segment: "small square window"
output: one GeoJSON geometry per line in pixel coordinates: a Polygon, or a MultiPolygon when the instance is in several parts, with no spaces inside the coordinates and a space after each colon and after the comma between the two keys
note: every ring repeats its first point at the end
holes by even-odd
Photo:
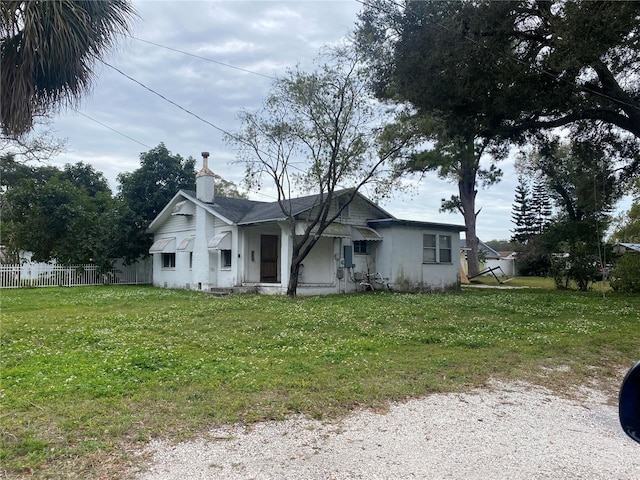
{"type": "Polygon", "coordinates": [[[230,268],[231,266],[232,261],[231,250],[221,250],[221,267],[224,268],[230,268]]]}
{"type": "Polygon", "coordinates": [[[176,253],[162,253],[162,268],[167,269],[171,268],[175,268],[176,253]]]}
{"type": "Polygon", "coordinates": [[[358,240],[360,241],[354,241],[353,244],[353,250],[354,254],[364,255],[368,254],[368,248],[367,241],[363,240],[358,240]]]}

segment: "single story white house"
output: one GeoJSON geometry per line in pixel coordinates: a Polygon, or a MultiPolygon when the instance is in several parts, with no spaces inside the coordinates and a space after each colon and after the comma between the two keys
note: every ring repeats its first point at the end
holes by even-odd
{"type": "MultiPolygon", "coordinates": [[[[150,249],[153,259],[153,284],[160,287],[192,289],[207,291],[222,289],[255,291],[265,293],[286,293],[293,241],[290,225],[278,202],[264,202],[216,196],[214,175],[207,167],[205,156],[203,169],[196,176],[196,191],[180,190],[148,227],[154,241],[150,249]]],[[[458,253],[459,236],[464,226],[397,219],[358,193],[338,219],[327,228],[304,261],[298,284],[298,294],[320,294],[341,293],[380,288],[404,291],[457,289],[460,285],[460,269],[458,253]]],[[[304,219],[317,203],[318,195],[310,195],[290,200],[296,223],[296,234],[304,229],[304,219]]],[[[350,190],[335,192],[336,206],[345,199],[350,190]]]]}

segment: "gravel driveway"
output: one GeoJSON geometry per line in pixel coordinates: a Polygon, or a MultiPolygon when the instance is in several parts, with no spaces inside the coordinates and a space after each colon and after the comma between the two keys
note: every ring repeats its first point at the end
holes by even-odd
{"type": "Polygon", "coordinates": [[[489,387],[462,394],[433,395],[390,406],[387,412],[358,411],[336,423],[324,423],[296,417],[280,422],[268,422],[246,427],[237,425],[212,429],[200,439],[175,445],[160,441],[153,442],[145,453],[152,453],[152,461],[135,477],[141,480],[200,479],[314,479],[322,480],[375,479],[640,479],[640,446],[627,437],[619,427],[616,407],[607,404],[605,394],[585,389],[579,402],[561,398],[540,387],[523,384],[492,383],[489,387]]]}

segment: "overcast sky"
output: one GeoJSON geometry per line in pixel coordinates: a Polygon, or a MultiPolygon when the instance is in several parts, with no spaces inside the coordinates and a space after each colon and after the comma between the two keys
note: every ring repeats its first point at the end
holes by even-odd
{"type": "MultiPolygon", "coordinates": [[[[54,118],[53,127],[58,137],[67,138],[67,151],[54,159],[53,164],[86,162],[105,174],[115,190],[117,173],[132,171],[139,167],[139,155],[163,142],[172,153],[197,158],[200,165],[200,151],[210,151],[209,166],[214,172],[240,185],[245,167],[237,162],[235,150],[223,141],[223,133],[156,95],[122,74],[127,75],[219,128],[231,132],[239,129],[238,111],[258,109],[269,90],[273,76],[283,75],[287,68],[298,64],[308,69],[323,46],[338,42],[353,29],[361,4],[353,0],[323,1],[159,1],[139,0],[133,2],[139,16],[133,27],[132,38],[123,39],[117,51],[108,55],[107,61],[123,73],[104,65],[97,66],[97,76],[92,93],[82,101],[76,111],[67,109],[54,118]],[[175,49],[212,60],[212,62],[170,50],[175,49]],[[144,41],[156,43],[168,49],[144,41]]],[[[440,199],[457,193],[457,186],[439,179],[434,175],[423,180],[418,189],[411,193],[398,193],[380,205],[398,218],[459,224],[464,225],[462,215],[438,213],[440,199]]],[[[517,179],[510,161],[501,164],[505,174],[501,183],[478,193],[477,208],[481,208],[477,229],[479,238],[485,240],[510,238],[510,213],[517,179]]],[[[249,198],[266,201],[274,199],[249,191],[249,198]]]]}

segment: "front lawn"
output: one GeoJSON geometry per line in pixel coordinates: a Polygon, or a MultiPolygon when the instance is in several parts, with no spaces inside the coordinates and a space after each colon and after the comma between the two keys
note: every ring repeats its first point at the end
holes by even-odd
{"type": "Polygon", "coordinates": [[[330,418],[360,407],[384,408],[387,402],[425,394],[460,390],[483,384],[489,377],[529,380],[570,394],[573,386],[595,382],[614,396],[623,370],[640,358],[640,296],[527,289],[519,290],[465,289],[457,294],[404,294],[382,293],[291,299],[254,295],[211,298],[200,293],[140,287],[106,286],[1,291],[1,322],[0,462],[10,475],[45,478],[83,478],[116,477],[131,459],[126,454],[154,436],[187,439],[212,424],[278,419],[298,411],[317,418],[330,418]]]}

